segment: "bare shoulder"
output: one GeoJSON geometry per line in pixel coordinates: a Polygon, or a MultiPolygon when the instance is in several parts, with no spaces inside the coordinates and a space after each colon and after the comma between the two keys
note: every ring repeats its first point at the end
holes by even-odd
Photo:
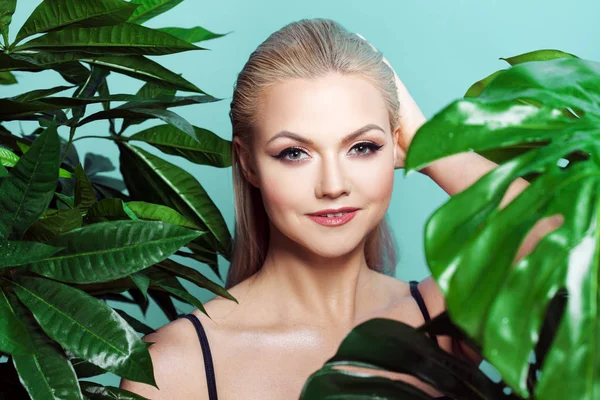
{"type": "Polygon", "coordinates": [[[197,362],[202,359],[202,351],[192,323],[183,317],[161,327],[154,332],[143,337],[143,341],[152,343],[149,348],[153,366],[154,374],[158,389],[150,385],[123,379],[119,387],[153,400],[158,399],[198,399],[207,398],[207,391],[204,367],[197,362]]]}

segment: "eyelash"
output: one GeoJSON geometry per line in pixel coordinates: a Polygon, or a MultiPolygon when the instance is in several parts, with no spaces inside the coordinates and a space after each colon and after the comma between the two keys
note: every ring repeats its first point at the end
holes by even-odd
{"type": "MultiPolygon", "coordinates": [[[[372,142],[361,142],[356,144],[351,148],[353,149],[359,146],[364,146],[370,151],[367,153],[362,155],[358,155],[365,157],[373,154],[381,149],[384,145],[378,145],[372,142]]],[[[279,153],[278,155],[274,156],[274,158],[279,159],[283,159],[287,155],[288,155],[293,151],[300,151],[306,153],[306,151],[299,147],[288,147],[279,153]]],[[[300,162],[301,160],[286,159],[286,162],[300,162]]]]}

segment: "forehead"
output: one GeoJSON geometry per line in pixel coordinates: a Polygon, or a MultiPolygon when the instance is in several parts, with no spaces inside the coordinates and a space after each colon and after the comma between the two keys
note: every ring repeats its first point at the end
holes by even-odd
{"type": "Polygon", "coordinates": [[[315,140],[325,137],[334,139],[342,137],[362,126],[371,123],[377,124],[389,131],[388,114],[383,97],[377,88],[366,79],[353,75],[330,74],[326,76],[313,79],[292,79],[276,84],[262,95],[258,118],[256,124],[258,140],[264,143],[281,130],[287,130],[315,140]]]}

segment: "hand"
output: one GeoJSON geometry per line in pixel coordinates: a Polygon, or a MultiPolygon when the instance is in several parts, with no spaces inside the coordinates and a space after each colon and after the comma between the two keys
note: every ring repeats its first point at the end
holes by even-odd
{"type": "MultiPolygon", "coordinates": [[[[383,61],[391,68],[394,73],[400,107],[399,114],[399,127],[397,130],[397,158],[395,168],[404,168],[406,155],[409,146],[416,131],[427,121],[419,107],[406,88],[387,59],[383,56],[383,61]]],[[[373,49],[377,50],[374,46],[367,41],[364,37],[357,33],[356,35],[367,42],[373,49]]]]}

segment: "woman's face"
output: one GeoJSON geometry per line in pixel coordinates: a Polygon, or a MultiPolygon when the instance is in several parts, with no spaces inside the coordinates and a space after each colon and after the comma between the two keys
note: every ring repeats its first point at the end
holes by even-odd
{"type": "Polygon", "coordinates": [[[264,94],[255,129],[252,152],[255,164],[248,170],[248,161],[241,160],[251,183],[260,188],[265,208],[272,224],[289,239],[324,257],[334,257],[346,254],[356,248],[370,231],[383,219],[392,195],[396,152],[394,139],[390,130],[388,114],[382,95],[371,83],[359,77],[331,74],[314,80],[296,79],[277,84],[264,94]],[[344,207],[358,208],[353,218],[342,225],[328,226],[318,223],[308,215],[327,209],[338,209],[344,207]]]}

